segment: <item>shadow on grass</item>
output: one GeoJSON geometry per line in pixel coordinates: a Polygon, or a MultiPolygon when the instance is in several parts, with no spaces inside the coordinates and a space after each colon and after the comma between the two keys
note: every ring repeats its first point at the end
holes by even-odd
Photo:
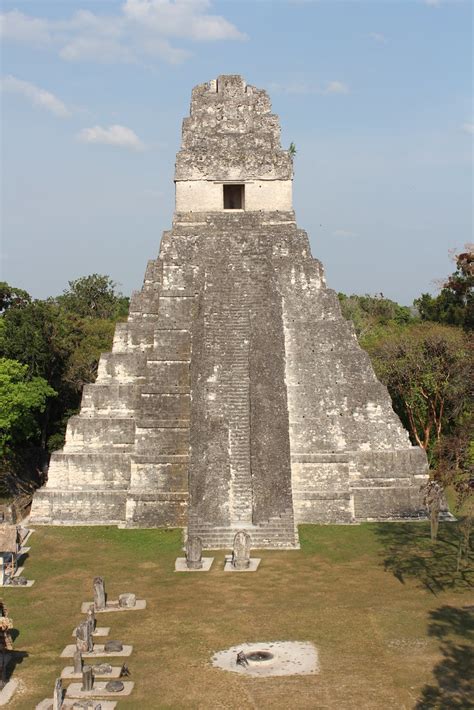
{"type": "Polygon", "coordinates": [[[460,535],[457,522],[440,523],[438,539],[434,544],[430,539],[429,524],[421,523],[399,522],[401,523],[382,523],[375,526],[375,533],[383,547],[384,565],[385,569],[392,572],[401,583],[405,583],[406,578],[414,578],[426,589],[434,594],[446,590],[462,590],[474,587],[474,556],[470,552],[468,560],[464,560],[457,571],[460,535]]]}
{"type": "Polygon", "coordinates": [[[422,690],[421,696],[415,705],[415,710],[425,710],[472,709],[474,705],[474,686],[473,682],[474,654],[474,606],[458,608],[449,606],[444,606],[430,612],[431,621],[428,630],[429,635],[437,637],[440,641],[440,647],[442,658],[433,669],[434,683],[425,686],[422,690]]]}

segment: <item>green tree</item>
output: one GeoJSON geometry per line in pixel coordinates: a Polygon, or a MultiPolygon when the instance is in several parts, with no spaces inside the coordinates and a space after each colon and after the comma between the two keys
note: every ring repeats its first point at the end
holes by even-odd
{"type": "Polygon", "coordinates": [[[366,294],[362,296],[356,295],[348,296],[340,292],[338,296],[340,303],[343,316],[347,319],[353,322],[358,338],[362,339],[372,331],[380,326],[385,326],[391,323],[401,325],[406,325],[415,321],[416,319],[412,311],[409,307],[401,306],[397,303],[384,297],[383,294],[371,296],[366,294]]]}
{"type": "Polygon", "coordinates": [[[117,285],[109,276],[96,274],[69,281],[69,287],[56,300],[59,305],[69,312],[84,318],[94,318],[116,320],[127,316],[129,300],[116,290],[117,285]]]}
{"type": "Polygon", "coordinates": [[[11,286],[5,282],[0,282],[0,315],[12,307],[20,307],[30,302],[31,298],[29,294],[22,289],[16,288],[11,286]]]}
{"type": "Polygon", "coordinates": [[[436,324],[421,323],[407,326],[403,328],[389,327],[375,333],[364,341],[379,379],[387,385],[395,409],[407,426],[413,441],[431,453],[434,443],[439,444],[443,434],[450,434],[468,407],[470,378],[472,374],[472,359],[467,336],[460,329],[436,324]]]}
{"type": "Polygon", "coordinates": [[[471,331],[474,327],[474,251],[472,245],[466,245],[466,252],[456,255],[456,270],[444,283],[440,293],[435,297],[425,293],[418,299],[414,303],[420,314],[422,320],[460,326],[471,331]]]}
{"type": "Polygon", "coordinates": [[[55,397],[56,393],[42,377],[29,377],[28,367],[14,360],[0,357],[0,456],[5,456],[13,446],[18,446],[38,436],[40,432],[38,421],[38,414],[42,413],[45,409],[48,398],[55,397]]]}

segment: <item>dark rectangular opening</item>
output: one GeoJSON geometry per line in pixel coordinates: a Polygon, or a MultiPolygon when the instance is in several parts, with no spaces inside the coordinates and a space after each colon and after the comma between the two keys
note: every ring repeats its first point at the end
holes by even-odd
{"type": "Polygon", "coordinates": [[[244,209],[244,184],[228,184],[223,186],[224,205],[224,209],[244,209]]]}

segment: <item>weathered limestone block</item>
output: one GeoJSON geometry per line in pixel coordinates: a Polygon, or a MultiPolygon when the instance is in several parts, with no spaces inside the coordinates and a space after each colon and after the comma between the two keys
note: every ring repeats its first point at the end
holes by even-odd
{"type": "Polygon", "coordinates": [[[192,536],[187,538],[186,545],[186,564],[189,569],[201,569],[203,565],[202,558],[202,543],[201,539],[197,536],[192,536]]]}
{"type": "Polygon", "coordinates": [[[240,570],[248,568],[250,564],[250,548],[251,540],[250,535],[244,531],[240,531],[235,534],[234,540],[232,558],[232,564],[234,568],[240,570]]]}
{"type": "Polygon", "coordinates": [[[93,643],[91,630],[90,625],[86,619],[77,626],[76,631],[76,646],[77,650],[81,653],[91,652],[93,648],[93,643]]]}
{"type": "Polygon", "coordinates": [[[101,610],[105,609],[106,605],[106,598],[104,578],[98,576],[93,579],[94,601],[94,610],[101,610]]]}

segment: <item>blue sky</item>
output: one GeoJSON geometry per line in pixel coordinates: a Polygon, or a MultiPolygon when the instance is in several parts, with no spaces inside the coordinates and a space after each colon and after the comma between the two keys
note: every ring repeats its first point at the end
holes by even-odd
{"type": "Polygon", "coordinates": [[[298,223],[309,232],[314,256],[324,261],[329,286],[347,293],[381,293],[407,305],[422,292],[437,290],[433,282],[454,270],[448,252],[472,240],[472,3],[453,0],[405,0],[361,2],[285,0],[175,0],[57,0],[3,1],[2,15],[2,278],[40,298],[61,293],[69,280],[95,272],[109,274],[126,294],[141,287],[146,261],[157,256],[162,231],[170,227],[174,205],[173,171],[183,117],[188,113],[191,87],[225,73],[241,73],[248,83],[267,89],[281,121],[283,147],[296,143],[294,202],[298,223]]]}

